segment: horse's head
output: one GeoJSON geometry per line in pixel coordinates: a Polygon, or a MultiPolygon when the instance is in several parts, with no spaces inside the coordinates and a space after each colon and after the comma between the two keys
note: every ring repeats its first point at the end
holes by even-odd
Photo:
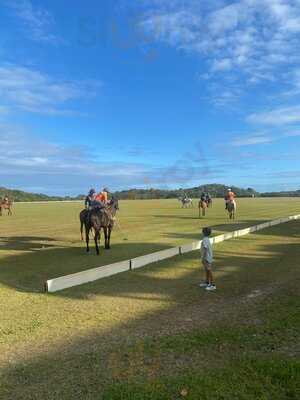
{"type": "Polygon", "coordinates": [[[115,212],[119,210],[119,202],[117,198],[113,197],[112,198],[109,203],[109,207],[113,215],[114,215],[117,213],[115,212]]]}

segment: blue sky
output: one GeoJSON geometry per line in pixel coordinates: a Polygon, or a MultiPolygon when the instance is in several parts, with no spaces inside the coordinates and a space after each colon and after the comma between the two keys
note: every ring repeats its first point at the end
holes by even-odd
{"type": "Polygon", "coordinates": [[[215,182],[254,188],[261,191],[296,189],[300,188],[300,0],[243,0],[239,1],[189,0],[114,0],[65,1],[51,0],[0,0],[0,150],[1,186],[54,194],[82,194],[92,186],[99,188],[108,186],[113,190],[134,187],[185,187],[215,182]]]}

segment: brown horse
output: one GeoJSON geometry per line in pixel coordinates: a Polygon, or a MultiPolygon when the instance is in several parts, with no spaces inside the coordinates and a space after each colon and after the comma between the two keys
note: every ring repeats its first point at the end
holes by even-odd
{"type": "Polygon", "coordinates": [[[236,205],[235,201],[228,201],[227,206],[227,210],[229,214],[229,218],[234,220],[235,219],[236,205]]]}
{"type": "Polygon", "coordinates": [[[3,214],[3,210],[7,210],[8,212],[7,214],[10,216],[12,216],[12,213],[13,201],[8,199],[5,199],[0,201],[0,216],[4,215],[3,214]]]}
{"type": "Polygon", "coordinates": [[[110,239],[114,224],[114,220],[117,210],[119,210],[118,199],[112,199],[110,203],[105,207],[101,209],[97,208],[90,210],[85,209],[80,212],[81,233],[81,237],[83,241],[83,226],[85,226],[86,238],[86,251],[89,252],[89,235],[91,230],[94,230],[94,238],[96,251],[99,256],[99,248],[101,228],[103,229],[105,237],[105,249],[110,249],[110,239]]]}
{"type": "Polygon", "coordinates": [[[206,201],[202,200],[200,200],[198,204],[199,214],[199,218],[200,218],[202,214],[202,216],[203,218],[206,214],[206,210],[208,206],[206,201]]]}

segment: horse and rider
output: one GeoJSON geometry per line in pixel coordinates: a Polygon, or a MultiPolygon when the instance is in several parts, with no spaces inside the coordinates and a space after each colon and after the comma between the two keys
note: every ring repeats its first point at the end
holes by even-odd
{"type": "Polygon", "coordinates": [[[111,234],[114,224],[116,212],[119,209],[118,200],[113,197],[109,201],[108,198],[109,191],[107,188],[103,188],[103,190],[97,194],[95,189],[91,189],[85,199],[85,209],[80,212],[81,233],[81,237],[83,241],[83,226],[85,227],[86,239],[87,252],[89,252],[89,234],[91,230],[94,230],[95,245],[97,254],[99,254],[99,247],[98,243],[100,240],[100,235],[101,229],[103,229],[105,238],[105,248],[110,249],[110,240],[111,234]]]}
{"type": "Polygon", "coordinates": [[[107,188],[103,188],[102,191],[101,191],[97,194],[95,189],[90,189],[90,190],[85,200],[85,205],[86,209],[100,208],[104,208],[108,203],[108,197],[109,191],[107,188]]]}
{"type": "Polygon", "coordinates": [[[193,206],[193,200],[187,196],[187,195],[184,191],[183,196],[179,197],[178,199],[181,203],[182,204],[182,208],[194,207],[193,206]]]}
{"type": "Polygon", "coordinates": [[[235,219],[236,205],[236,194],[231,190],[233,189],[229,188],[228,187],[227,192],[224,198],[225,202],[225,210],[227,210],[229,214],[229,218],[231,219],[235,219]]]}
{"type": "Polygon", "coordinates": [[[11,216],[12,214],[13,199],[12,201],[7,194],[2,198],[4,199],[0,199],[0,216],[2,216],[2,210],[6,210],[8,211],[8,215],[11,216]]]}
{"type": "Polygon", "coordinates": [[[199,219],[202,213],[203,218],[204,217],[206,213],[206,209],[209,207],[212,207],[212,199],[209,193],[205,192],[202,192],[198,205],[199,211],[199,219]]]}

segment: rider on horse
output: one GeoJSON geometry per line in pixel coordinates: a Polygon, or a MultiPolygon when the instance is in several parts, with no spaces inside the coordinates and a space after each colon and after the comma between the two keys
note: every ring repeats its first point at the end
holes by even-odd
{"type": "Polygon", "coordinates": [[[200,199],[202,202],[206,202],[206,195],[203,191],[200,198],[200,199]]]}
{"type": "Polygon", "coordinates": [[[91,189],[86,199],[86,204],[88,201],[89,206],[88,207],[89,210],[94,209],[102,209],[109,204],[108,198],[108,194],[109,192],[107,188],[104,188],[102,191],[97,194],[96,193],[94,189],[91,189]]]}
{"type": "Polygon", "coordinates": [[[108,196],[109,190],[107,188],[103,188],[102,192],[100,192],[97,196],[96,194],[96,199],[97,201],[101,201],[105,206],[108,202],[108,196]]]}
{"type": "Polygon", "coordinates": [[[87,209],[91,209],[92,205],[92,203],[93,203],[95,199],[96,193],[95,189],[90,189],[89,193],[88,194],[85,199],[85,208],[87,209]]]}
{"type": "Polygon", "coordinates": [[[236,195],[229,187],[225,196],[225,208],[227,211],[228,204],[230,203],[234,203],[235,205],[235,201],[236,195]]]}
{"type": "Polygon", "coordinates": [[[211,200],[211,196],[208,192],[204,195],[206,196],[206,200],[205,200],[208,205],[210,204],[211,200]]]}

